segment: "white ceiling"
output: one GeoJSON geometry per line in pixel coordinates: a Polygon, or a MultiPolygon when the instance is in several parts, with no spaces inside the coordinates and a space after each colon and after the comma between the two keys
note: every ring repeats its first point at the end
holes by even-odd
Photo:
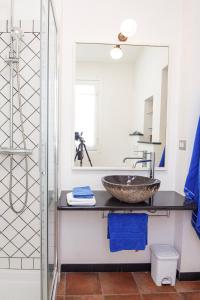
{"type": "MultiPolygon", "coordinates": [[[[81,62],[107,62],[105,63],[112,62],[117,62],[110,57],[110,50],[116,45],[100,44],[87,44],[79,43],[77,44],[76,55],[76,61],[81,62]]],[[[143,46],[125,45],[121,45],[121,48],[123,52],[123,56],[122,58],[118,60],[118,62],[129,63],[134,63],[137,57],[143,49],[145,47],[143,46]]]]}

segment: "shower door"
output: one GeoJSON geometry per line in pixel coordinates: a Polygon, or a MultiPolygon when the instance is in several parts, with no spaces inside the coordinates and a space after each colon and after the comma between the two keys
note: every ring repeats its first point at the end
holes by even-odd
{"type": "Polygon", "coordinates": [[[41,230],[42,234],[41,243],[42,250],[41,251],[41,300],[51,300],[54,298],[57,276],[57,192],[57,132],[58,128],[57,123],[58,94],[57,91],[57,29],[52,2],[48,0],[41,0],[41,15],[41,166],[41,230]]]}

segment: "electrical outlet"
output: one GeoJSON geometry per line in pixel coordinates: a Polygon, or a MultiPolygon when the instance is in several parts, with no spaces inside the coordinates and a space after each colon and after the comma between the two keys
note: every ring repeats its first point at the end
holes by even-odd
{"type": "Polygon", "coordinates": [[[185,152],[186,148],[186,140],[179,140],[179,150],[184,150],[185,152]]]}

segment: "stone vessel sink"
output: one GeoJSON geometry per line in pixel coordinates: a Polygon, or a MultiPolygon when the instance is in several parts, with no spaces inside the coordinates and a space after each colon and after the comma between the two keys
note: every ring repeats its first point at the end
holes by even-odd
{"type": "Polygon", "coordinates": [[[123,202],[131,203],[135,203],[142,202],[148,199],[154,195],[158,190],[160,186],[160,180],[142,176],[137,176],[117,175],[114,175],[110,176],[106,176],[102,178],[102,182],[106,190],[114,197],[123,202]]]}

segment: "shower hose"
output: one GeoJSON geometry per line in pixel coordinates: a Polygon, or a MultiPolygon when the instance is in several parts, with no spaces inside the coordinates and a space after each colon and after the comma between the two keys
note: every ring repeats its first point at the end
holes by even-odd
{"type": "MultiPolygon", "coordinates": [[[[17,214],[20,214],[26,209],[28,200],[28,157],[26,153],[25,154],[25,159],[24,157],[25,163],[25,191],[26,192],[21,195],[16,195],[17,197],[16,203],[19,198],[24,196],[25,198],[21,209],[17,210],[14,206],[13,195],[12,189],[13,191],[13,160],[14,162],[13,154],[10,155],[10,173],[9,192],[9,200],[11,209],[17,214]]],[[[23,147],[26,151],[27,150],[26,143],[26,138],[24,130],[23,118],[22,107],[21,91],[20,82],[19,59],[17,63],[16,61],[16,69],[17,87],[18,103],[19,107],[20,123],[21,130],[22,134],[23,147]]],[[[17,53],[20,53],[20,49],[18,49],[17,53]]],[[[19,43],[17,46],[19,47],[19,43]]]]}

